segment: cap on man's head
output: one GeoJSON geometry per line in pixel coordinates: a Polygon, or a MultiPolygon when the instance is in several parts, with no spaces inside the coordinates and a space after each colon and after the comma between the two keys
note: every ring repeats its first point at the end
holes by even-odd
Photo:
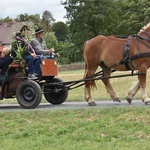
{"type": "Polygon", "coordinates": [[[44,32],[43,29],[40,28],[35,30],[35,35],[39,34],[40,33],[44,32]]]}
{"type": "Polygon", "coordinates": [[[21,28],[20,32],[27,30],[30,30],[27,25],[25,25],[21,28]]]}

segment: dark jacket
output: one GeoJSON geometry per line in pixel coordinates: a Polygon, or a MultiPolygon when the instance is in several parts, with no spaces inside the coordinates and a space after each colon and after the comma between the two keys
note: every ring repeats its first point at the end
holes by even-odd
{"type": "Polygon", "coordinates": [[[13,62],[13,58],[10,56],[6,55],[6,56],[0,58],[0,74],[2,75],[6,75],[4,74],[8,71],[9,65],[13,62]]]}

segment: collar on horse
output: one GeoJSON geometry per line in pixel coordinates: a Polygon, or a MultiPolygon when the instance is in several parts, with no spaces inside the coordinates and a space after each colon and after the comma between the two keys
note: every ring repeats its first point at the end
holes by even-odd
{"type": "Polygon", "coordinates": [[[135,69],[132,63],[132,60],[142,57],[150,57],[150,52],[146,52],[140,53],[140,50],[138,44],[137,40],[138,41],[139,41],[145,45],[146,47],[150,48],[150,45],[144,42],[145,41],[146,41],[150,42],[150,34],[148,34],[143,28],[144,32],[148,38],[143,37],[138,35],[130,36],[128,38],[123,50],[123,59],[118,63],[120,64],[124,64],[127,70],[135,70],[135,69]],[[132,56],[130,56],[130,42],[132,37],[134,37],[135,42],[136,44],[137,54],[132,56]]]}
{"type": "MultiPolygon", "coordinates": [[[[132,69],[131,68],[129,65],[130,60],[131,62],[130,57],[130,44],[131,36],[129,36],[123,50],[123,59],[121,60],[122,62],[121,63],[125,65],[126,69],[129,70],[134,70],[132,69]]],[[[133,66],[132,64],[132,68],[134,68],[133,66]]],[[[130,64],[131,64],[131,63],[130,62],[130,64]]]]}

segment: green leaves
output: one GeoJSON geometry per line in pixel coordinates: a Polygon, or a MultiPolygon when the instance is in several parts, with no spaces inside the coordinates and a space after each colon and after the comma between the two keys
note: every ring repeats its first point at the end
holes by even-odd
{"type": "Polygon", "coordinates": [[[15,62],[20,62],[18,63],[22,62],[23,58],[23,52],[24,52],[23,48],[20,47],[22,46],[17,46],[19,47],[15,50],[16,56],[14,59],[15,62]]]}
{"type": "Polygon", "coordinates": [[[64,5],[67,12],[66,16],[69,21],[70,33],[71,40],[76,44],[82,42],[83,42],[96,36],[100,34],[107,35],[129,35],[138,33],[141,27],[145,25],[149,22],[150,18],[150,2],[147,0],[140,0],[142,1],[136,0],[81,0],[83,1],[74,0],[70,1],[66,0],[66,2],[62,3],[64,5]]]}
{"type": "Polygon", "coordinates": [[[54,32],[56,37],[57,37],[58,41],[60,41],[64,42],[68,39],[69,29],[67,25],[63,22],[56,22],[58,23],[54,23],[52,27],[52,31],[54,32]]]}

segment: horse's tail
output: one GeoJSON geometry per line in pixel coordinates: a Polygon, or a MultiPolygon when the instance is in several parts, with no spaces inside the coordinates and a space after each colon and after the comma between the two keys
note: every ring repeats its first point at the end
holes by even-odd
{"type": "MultiPolygon", "coordinates": [[[[88,78],[89,77],[88,74],[87,64],[86,57],[84,53],[86,46],[88,42],[88,41],[84,44],[83,49],[83,54],[85,63],[85,67],[84,78],[88,78]]],[[[85,84],[90,86],[90,87],[94,89],[95,88],[97,88],[95,80],[94,79],[93,81],[91,76],[91,81],[85,81],[85,84]]]]}
{"type": "Polygon", "coordinates": [[[85,65],[85,66],[84,78],[86,78],[87,67],[86,58],[85,53],[84,55],[85,49],[87,42],[85,42],[83,46],[83,54],[85,65]]]}

